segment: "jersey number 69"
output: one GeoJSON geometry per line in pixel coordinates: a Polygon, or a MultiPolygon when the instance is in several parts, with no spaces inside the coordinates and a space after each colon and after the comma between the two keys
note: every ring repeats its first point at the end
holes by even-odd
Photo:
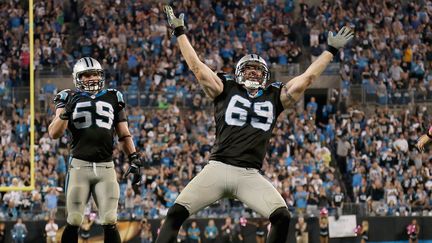
{"type": "MultiPolygon", "coordinates": [[[[242,126],[246,123],[248,116],[248,111],[244,108],[251,108],[252,104],[250,101],[238,95],[234,95],[231,99],[228,105],[225,116],[225,122],[229,125],[238,126],[242,126]]],[[[264,102],[257,102],[253,104],[253,110],[256,115],[255,116],[251,116],[250,123],[252,127],[266,131],[268,131],[270,128],[274,118],[273,109],[273,105],[269,100],[264,102]]]]}

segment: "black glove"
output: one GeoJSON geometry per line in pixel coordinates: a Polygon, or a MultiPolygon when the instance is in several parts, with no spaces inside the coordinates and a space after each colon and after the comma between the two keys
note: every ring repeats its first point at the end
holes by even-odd
{"type": "Polygon", "coordinates": [[[68,90],[64,90],[58,93],[54,98],[55,108],[64,108],[68,100],[67,98],[71,95],[69,88],[68,90]]]}
{"type": "Polygon", "coordinates": [[[128,158],[129,158],[130,165],[127,170],[125,174],[124,173],[124,178],[126,178],[129,174],[133,174],[132,181],[132,185],[139,185],[142,179],[142,175],[141,174],[140,169],[142,166],[142,162],[139,153],[135,152],[131,154],[130,154],[128,158]]]}
{"type": "Polygon", "coordinates": [[[59,117],[60,117],[61,120],[69,120],[69,119],[73,112],[77,102],[79,101],[80,97],[80,95],[78,94],[74,94],[70,96],[67,102],[64,106],[64,110],[63,113],[61,113],[59,117]]]}

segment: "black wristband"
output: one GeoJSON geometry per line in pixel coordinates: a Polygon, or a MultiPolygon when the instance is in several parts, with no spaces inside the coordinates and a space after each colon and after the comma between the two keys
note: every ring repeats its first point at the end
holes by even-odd
{"type": "Polygon", "coordinates": [[[179,26],[175,28],[173,33],[174,33],[175,36],[178,37],[183,34],[185,34],[186,30],[184,26],[179,26]]]}
{"type": "Polygon", "coordinates": [[[432,139],[432,135],[431,134],[430,135],[428,131],[426,134],[430,139],[432,139]]]}
{"type": "Polygon", "coordinates": [[[138,159],[139,157],[139,153],[138,152],[134,152],[128,155],[128,157],[129,161],[131,161],[135,159],[138,159]]]}
{"type": "Polygon", "coordinates": [[[336,56],[337,55],[339,50],[336,48],[330,45],[328,45],[327,50],[328,51],[334,55],[332,56],[336,56]]]}
{"type": "MultiPolygon", "coordinates": [[[[132,136],[129,134],[124,136],[123,136],[118,139],[118,141],[123,141],[127,138],[132,136]]],[[[131,153],[131,155],[132,155],[132,154],[131,153]]]]}

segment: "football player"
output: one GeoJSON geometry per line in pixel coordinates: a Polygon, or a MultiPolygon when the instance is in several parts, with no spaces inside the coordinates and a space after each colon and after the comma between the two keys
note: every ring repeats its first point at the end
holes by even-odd
{"type": "Polygon", "coordinates": [[[56,112],[55,117],[49,127],[49,135],[55,139],[61,137],[67,128],[72,135],[71,148],[71,158],[65,187],[67,214],[67,223],[60,242],[78,242],[78,229],[84,218],[84,210],[90,196],[92,195],[98,207],[100,221],[104,228],[105,242],[121,243],[120,237],[116,225],[119,194],[119,188],[112,156],[114,135],[117,134],[121,147],[129,159],[130,165],[125,175],[133,174],[133,184],[138,184],[141,180],[140,168],[142,164],[139,155],[136,151],[129,131],[125,111],[125,104],[122,94],[114,89],[104,89],[104,71],[98,61],[90,57],[85,57],[78,60],[73,69],[73,79],[76,89],[72,90],[64,90],[58,93],[55,98],[56,112]]]}
{"type": "Polygon", "coordinates": [[[278,116],[285,109],[290,107],[301,97],[304,92],[319,76],[337,53],[354,35],[351,29],[344,27],[334,37],[331,31],[328,40],[328,49],[302,74],[284,85],[280,83],[269,84],[270,72],[264,59],[255,54],[249,54],[241,58],[236,66],[234,77],[224,74],[216,74],[200,60],[185,34],[184,17],[182,13],[178,19],[170,6],[164,6],[169,25],[172,27],[182,54],[207,96],[214,101],[216,128],[216,140],[211,152],[209,164],[185,187],[169,210],[160,234],[156,241],[158,243],[169,243],[174,242],[178,231],[183,222],[192,214],[218,200],[223,197],[235,197],[263,216],[269,218],[272,226],[267,242],[274,243],[286,242],[290,218],[286,203],[280,194],[265,177],[259,173],[264,158],[267,145],[278,116]]]}

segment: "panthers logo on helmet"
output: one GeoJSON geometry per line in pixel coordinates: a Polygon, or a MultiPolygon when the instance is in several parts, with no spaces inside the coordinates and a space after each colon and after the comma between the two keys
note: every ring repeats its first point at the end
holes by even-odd
{"type": "Polygon", "coordinates": [[[103,89],[104,85],[105,79],[104,71],[100,63],[95,59],[91,57],[85,57],[78,60],[73,69],[73,80],[76,88],[82,91],[93,93],[96,93],[103,89]],[[84,81],[82,77],[85,74],[91,75],[93,74],[99,78],[95,80],[88,80],[84,81]]]}
{"type": "Polygon", "coordinates": [[[235,76],[236,80],[239,84],[243,85],[247,88],[254,89],[265,89],[267,83],[270,78],[270,73],[267,64],[263,58],[256,54],[248,54],[240,59],[236,66],[235,72],[235,76]],[[257,80],[248,80],[244,75],[245,68],[249,67],[252,66],[256,69],[260,70],[262,73],[262,77],[257,80]]]}

